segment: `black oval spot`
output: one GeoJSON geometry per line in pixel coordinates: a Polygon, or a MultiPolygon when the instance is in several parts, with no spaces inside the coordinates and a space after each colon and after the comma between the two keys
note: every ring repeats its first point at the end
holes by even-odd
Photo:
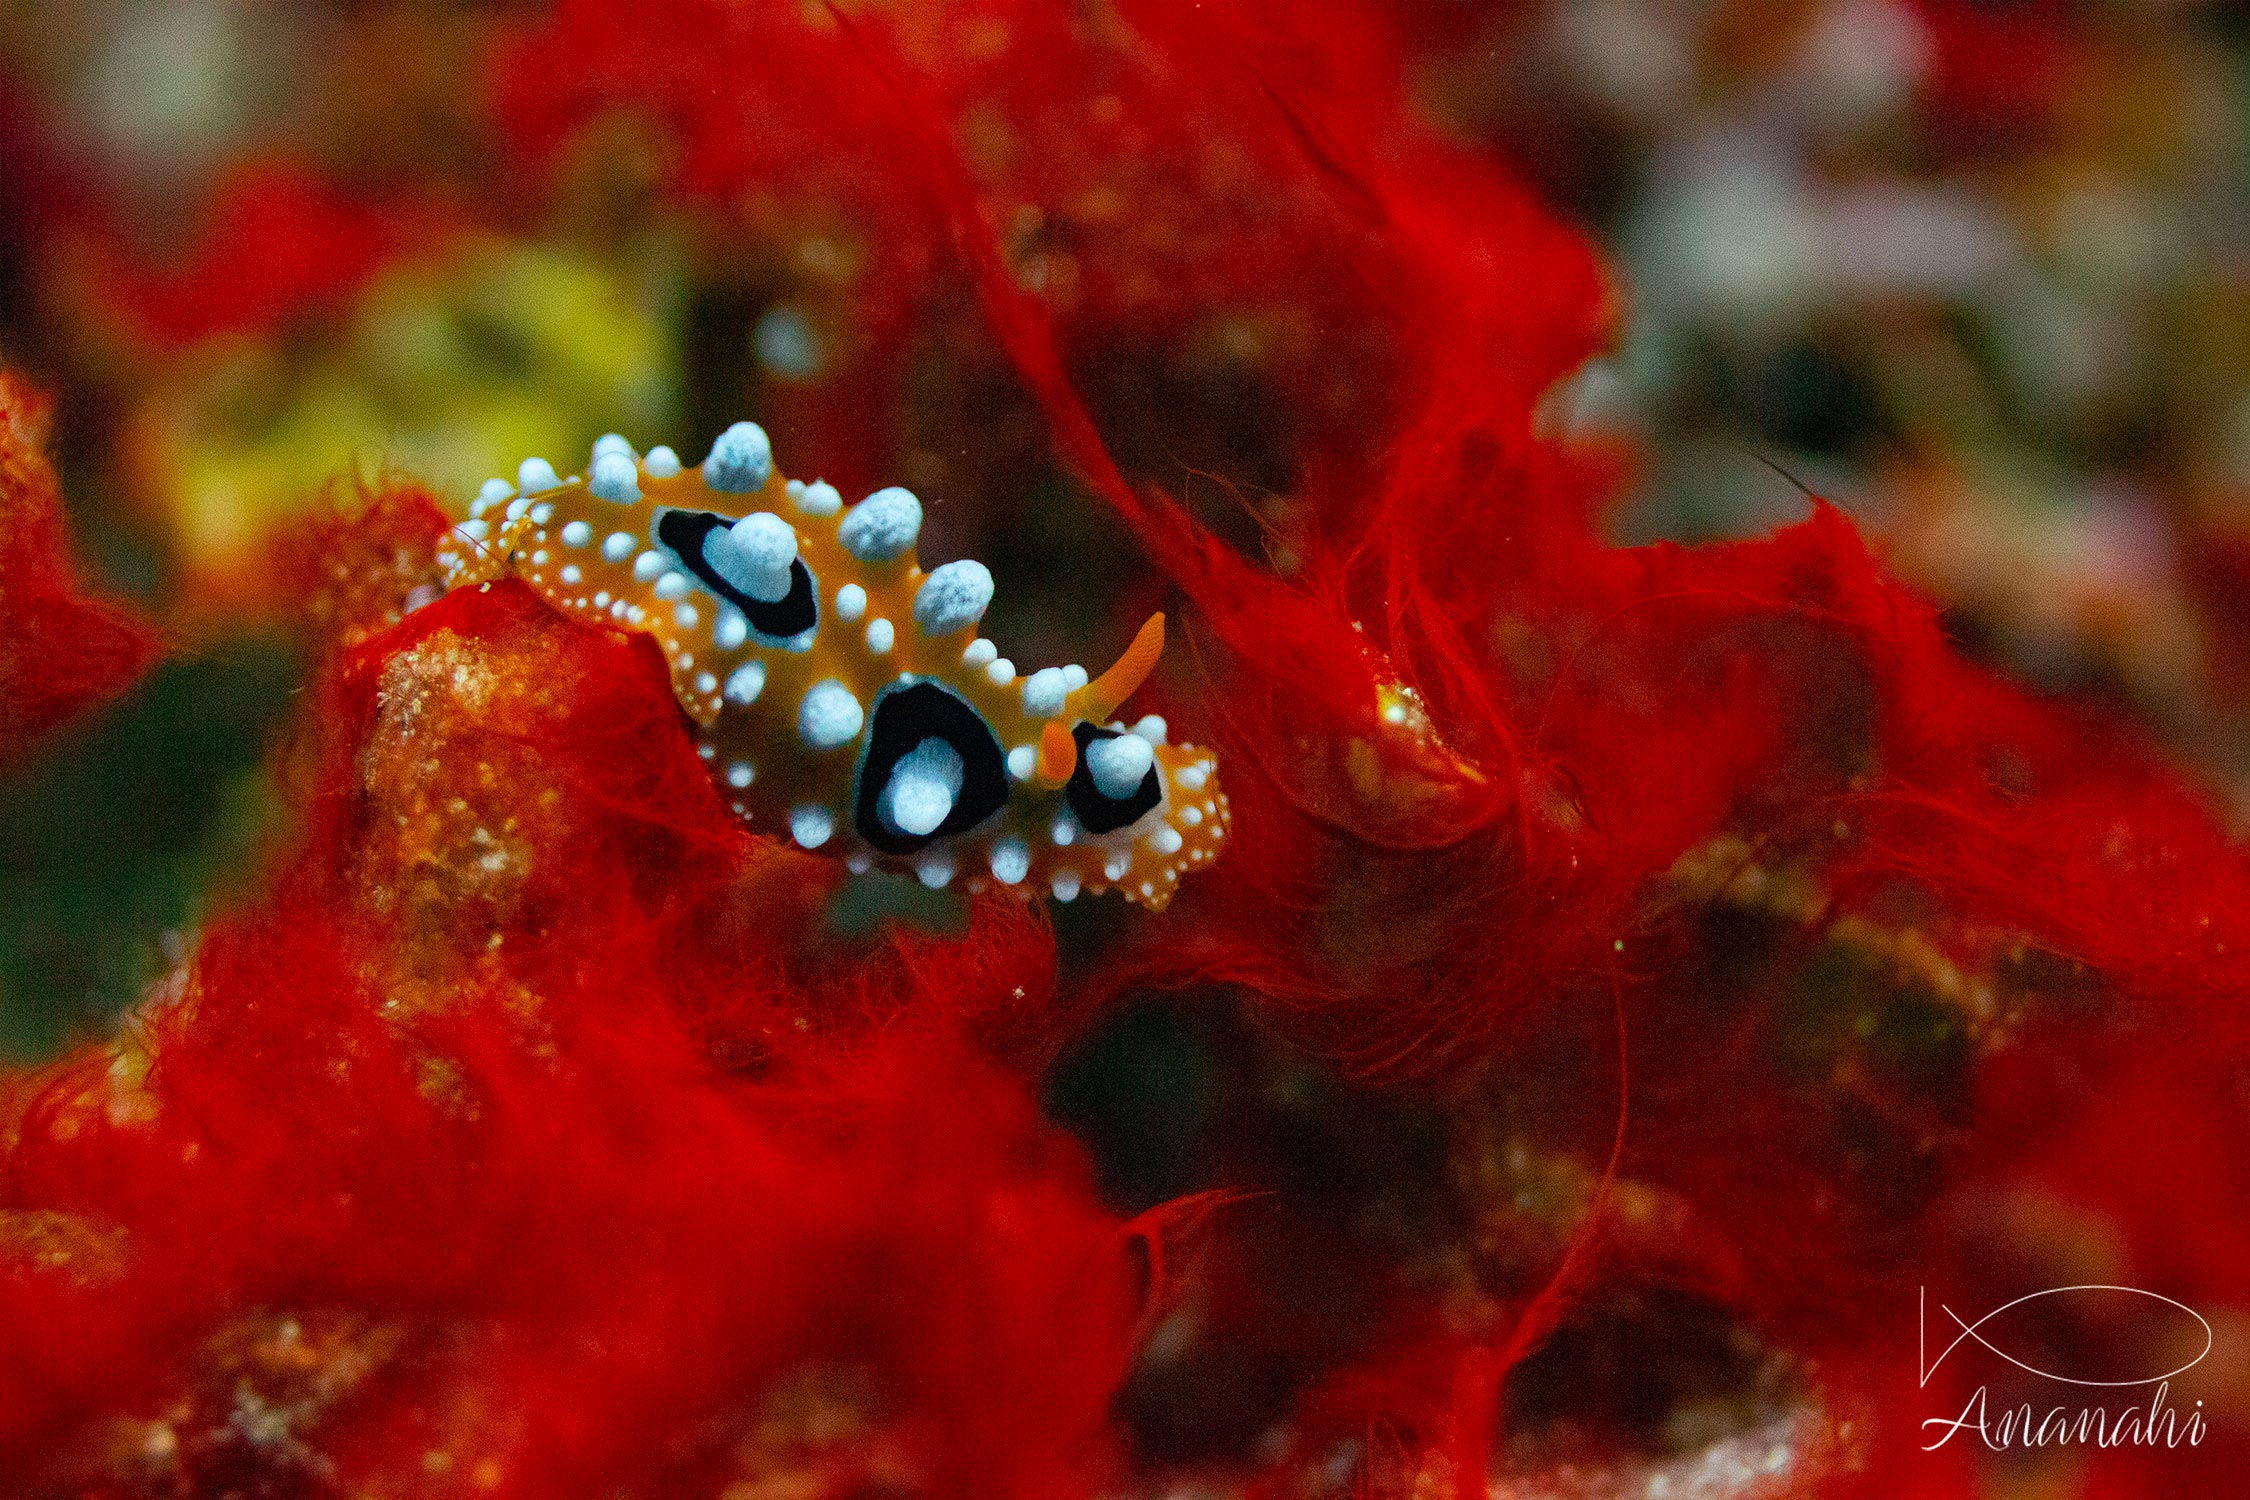
{"type": "Polygon", "coordinates": [[[779,601],[760,601],[736,589],[707,560],[704,548],[711,534],[731,526],[731,519],[711,512],[683,509],[660,509],[655,524],[656,539],[703,587],[741,612],[754,636],[765,644],[799,652],[810,647],[819,621],[817,581],[801,559],[792,562],[790,591],[779,601]]]}
{"type": "Polygon", "coordinates": [[[1066,787],[1066,798],[1080,825],[1092,834],[1104,834],[1134,823],[1162,801],[1161,780],[1153,762],[1137,788],[1127,798],[1113,799],[1104,795],[1094,781],[1085,756],[1086,747],[1094,741],[1119,737],[1119,732],[1080,722],[1071,731],[1078,746],[1077,764],[1066,787]]]}
{"type": "Polygon", "coordinates": [[[968,831],[1005,806],[1009,793],[1003,753],[995,732],[965,700],[935,681],[914,678],[885,688],[877,695],[855,784],[854,825],[868,845],[889,855],[908,856],[936,841],[968,831]],[[926,738],[940,738],[960,756],[963,767],[963,786],[948,817],[928,835],[903,835],[884,826],[877,805],[896,764],[926,738]]]}

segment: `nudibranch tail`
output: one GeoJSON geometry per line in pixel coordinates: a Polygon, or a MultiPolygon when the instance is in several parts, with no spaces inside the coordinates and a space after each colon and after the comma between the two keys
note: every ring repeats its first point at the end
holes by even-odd
{"type": "Polygon", "coordinates": [[[867,868],[911,869],[924,883],[1072,897],[1112,889],[1155,909],[1169,902],[1181,874],[1216,859],[1228,834],[1229,810],[1210,752],[1169,742],[1164,722],[1152,714],[1129,726],[1112,717],[1148,677],[1163,649],[1164,617],[1152,615],[1114,666],[1094,678],[1075,665],[1020,674],[977,629],[994,595],[990,570],[970,559],[923,571],[915,556],[923,509],[912,491],[888,486],[847,507],[834,486],[783,477],[760,427],[734,424],[694,469],[662,446],[640,455],[618,434],[596,442],[584,476],[562,477],[544,458],[525,459],[514,480],[489,480],[439,549],[452,588],[517,577],[572,619],[653,638],[715,782],[735,812],[756,827],[867,868]]]}

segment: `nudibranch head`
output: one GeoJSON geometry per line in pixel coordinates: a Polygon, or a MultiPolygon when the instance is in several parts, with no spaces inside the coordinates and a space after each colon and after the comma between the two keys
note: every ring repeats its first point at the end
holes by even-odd
{"type": "Polygon", "coordinates": [[[915,556],[923,509],[910,490],[886,487],[847,507],[834,486],[785,478],[775,467],[765,432],[745,421],[727,429],[696,469],[662,446],[640,456],[616,434],[597,441],[584,476],[564,477],[542,458],[526,459],[514,481],[490,480],[439,549],[454,588],[515,576],[573,619],[654,638],[721,794],[752,825],[864,868],[910,869],[926,884],[1074,896],[1112,889],[1155,909],[1168,903],[1182,873],[1217,858],[1230,815],[1210,752],[1168,742],[1165,723],[1151,714],[1129,725],[1113,717],[1148,675],[1163,647],[1162,616],[1152,616],[1114,667],[1094,678],[1075,665],[1020,674],[976,629],[994,594],[990,571],[970,559],[923,571],[915,556]]]}

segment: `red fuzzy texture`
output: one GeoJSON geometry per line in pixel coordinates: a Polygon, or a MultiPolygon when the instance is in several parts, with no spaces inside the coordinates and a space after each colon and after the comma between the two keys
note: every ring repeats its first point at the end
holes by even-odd
{"type": "MultiPolygon", "coordinates": [[[[956,1021],[1045,984],[1048,939],[1020,906],[984,907],[956,943],[884,936],[853,962],[803,953],[824,867],[750,839],[715,800],[647,644],[579,631],[512,586],[448,598],[341,659],[329,686],[306,845],[260,907],[213,930],[173,994],[142,1017],[121,1070],[93,1055],[14,1085],[0,1182],[0,1229],[107,1251],[8,1261],[0,1290],[0,1463],[42,1462],[61,1477],[106,1441],[98,1418],[160,1418],[264,1309],[316,1330],[341,1310],[382,1331],[307,1424],[339,1485],[397,1483],[428,1450],[497,1476],[489,1492],[530,1495],[722,1485],[738,1464],[809,1465],[848,1488],[864,1463],[933,1493],[1084,1494],[1108,1461],[1102,1418],[1127,1356],[1141,1288],[1123,1226],[1094,1203],[1077,1150],[1038,1120],[1020,1084],[956,1039],[956,1021]],[[849,1397],[852,1438],[740,1455],[800,1385],[834,1379],[849,1397]],[[469,952],[451,946],[462,930],[492,934],[469,952]]],[[[178,1456],[191,1485],[284,1460],[208,1441],[178,1456]]]]}
{"type": "Polygon", "coordinates": [[[145,625],[126,607],[83,593],[68,559],[57,479],[44,451],[51,412],[48,400],[13,376],[0,371],[0,759],[11,756],[35,736],[89,705],[118,693],[138,677],[155,653],[155,641],[145,625]]]}

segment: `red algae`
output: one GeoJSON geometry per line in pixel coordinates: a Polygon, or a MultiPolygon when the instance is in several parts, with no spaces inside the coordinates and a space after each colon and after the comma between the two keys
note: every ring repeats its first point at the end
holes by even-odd
{"type": "Polygon", "coordinates": [[[59,486],[44,450],[52,411],[48,399],[14,376],[0,371],[0,756],[12,756],[29,740],[88,705],[115,694],[136,678],[154,654],[155,644],[146,626],[125,608],[82,591],[66,552],[59,486]]]}

